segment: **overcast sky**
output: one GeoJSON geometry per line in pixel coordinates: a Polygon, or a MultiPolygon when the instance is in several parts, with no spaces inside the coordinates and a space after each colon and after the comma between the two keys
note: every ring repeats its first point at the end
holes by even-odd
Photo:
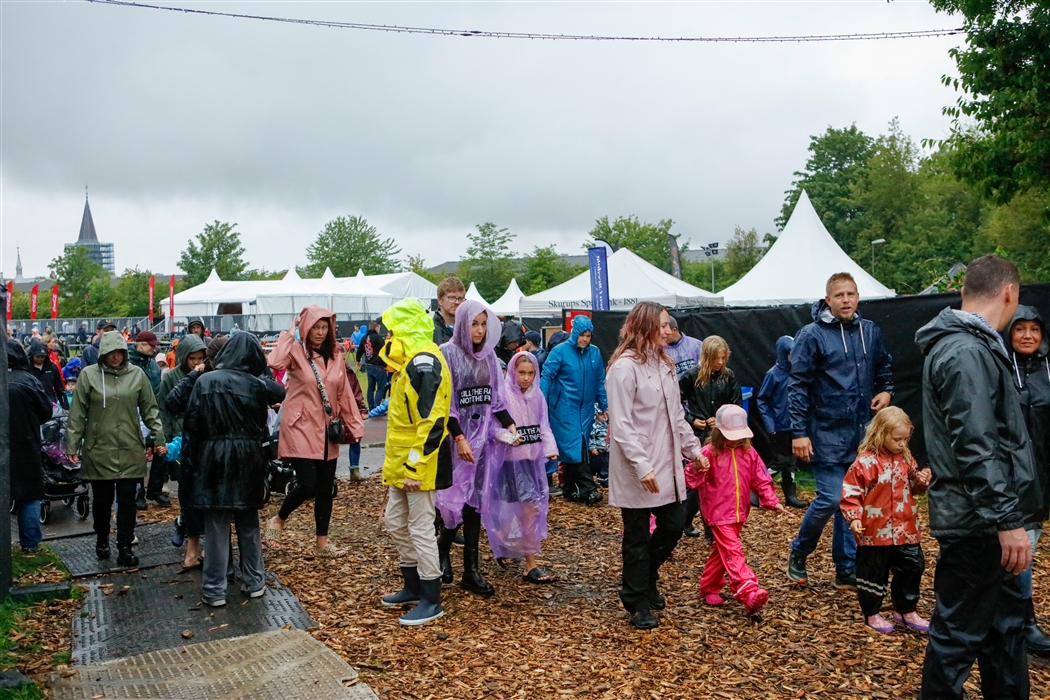
{"type": "MultiPolygon", "coordinates": [[[[963,37],[801,44],[681,44],[539,41],[401,35],[272,23],[75,2],[3,1],[2,12],[1,270],[13,276],[16,244],[27,276],[40,273],[78,235],[86,183],[99,239],[114,243],[118,270],[133,266],[171,273],[186,242],[212,220],[237,222],[250,266],[278,269],[306,262],[305,249],[328,219],[359,214],[431,265],[461,256],[473,224],[491,220],[517,234],[516,251],[553,243],[563,252],[577,253],[596,217],[635,214],[647,221],[668,218],[693,246],[730,237],[735,225],[771,232],[794,171],[804,167],[810,135],[854,123],[870,134],[882,133],[894,115],[914,139],[944,137],[949,126],[940,109],[957,98],[939,79],[955,69],[948,53],[963,37]]],[[[197,2],[182,5],[247,14],[472,29],[649,36],[754,36],[934,29],[960,26],[959,18],[936,14],[927,2],[197,2]]]]}

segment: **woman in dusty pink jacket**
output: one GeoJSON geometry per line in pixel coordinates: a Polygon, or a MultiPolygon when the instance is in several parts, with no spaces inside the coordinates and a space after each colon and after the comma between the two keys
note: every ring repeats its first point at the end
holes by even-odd
{"type": "Polygon", "coordinates": [[[632,309],[621,331],[621,341],[610,362],[606,380],[610,417],[609,434],[610,446],[609,505],[621,508],[624,530],[622,545],[623,571],[620,599],[631,616],[631,624],[640,629],[652,629],[660,623],[651,611],[665,608],[665,601],[657,588],[658,570],[674,548],[684,531],[686,487],[681,456],[694,459],[700,456],[701,445],[685,418],[673,362],[663,349],[670,337],[669,314],[661,305],[643,301],[632,309]],[[656,516],[656,528],[650,536],[650,515],[656,516]]]}
{"type": "Polygon", "coordinates": [[[309,498],[315,498],[316,556],[323,558],[339,557],[346,553],[329,542],[328,533],[331,516],[339,442],[327,439],[328,425],[333,419],[340,419],[346,431],[359,441],[364,435],[363,421],[347,378],[342,349],[336,341],[336,319],[334,313],[315,305],[304,308],[288,330],[281,333],[276,347],[268,357],[267,364],[273,370],[287,370],[286,398],[282,406],[279,445],[279,457],[295,470],[297,485],[285,498],[279,513],[266,524],[266,539],[269,546],[277,546],[286,521],[293,511],[309,498]],[[326,409],[314,367],[323,381],[330,413],[326,409]]]}

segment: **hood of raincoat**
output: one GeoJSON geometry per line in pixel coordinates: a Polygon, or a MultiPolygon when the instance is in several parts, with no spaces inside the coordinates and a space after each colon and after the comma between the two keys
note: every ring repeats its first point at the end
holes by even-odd
{"type": "Polygon", "coordinates": [[[1015,314],[1007,327],[1001,334],[1010,355],[1017,355],[1013,348],[1011,335],[1014,325],[1020,321],[1037,321],[1042,331],[1042,340],[1036,352],[1029,359],[1042,359],[1050,355],[1050,337],[1047,332],[1047,328],[1037,309],[1031,306],[1019,305],[1015,314]]]}
{"type": "Polygon", "coordinates": [[[24,347],[20,342],[12,338],[7,338],[7,348],[8,366],[9,370],[28,370],[29,366],[29,360],[24,347]]]}
{"type": "Polygon", "coordinates": [[[207,347],[203,340],[198,336],[190,334],[186,336],[180,341],[175,349],[176,367],[187,373],[194,368],[185,366],[188,358],[192,353],[200,351],[206,351],[207,347]]]}
{"type": "Polygon", "coordinates": [[[536,397],[540,400],[544,400],[539,388],[541,373],[538,360],[531,352],[522,351],[514,354],[508,365],[505,380],[505,386],[509,396],[517,397],[524,396],[526,400],[536,397]],[[536,373],[533,384],[528,391],[522,392],[517,383],[516,374],[517,365],[524,360],[531,363],[536,373]]]}
{"type": "Polygon", "coordinates": [[[104,365],[102,358],[110,352],[119,351],[123,353],[123,361],[119,367],[114,370],[107,366],[102,367],[107,371],[120,371],[126,369],[129,363],[127,344],[120,332],[116,331],[111,331],[103,334],[101,337],[99,349],[99,364],[104,365]]]}
{"type": "Polygon", "coordinates": [[[252,333],[242,333],[230,334],[228,341],[222,347],[216,357],[216,368],[243,371],[253,376],[260,376],[266,368],[266,357],[260,342],[252,333]]]}
{"type": "MultiPolygon", "coordinates": [[[[200,325],[202,332],[206,328],[202,317],[198,317],[189,321],[187,325],[187,330],[190,331],[194,325],[200,325]]],[[[186,335],[192,334],[191,332],[186,335]]]]}
{"type": "Polygon", "coordinates": [[[790,372],[790,353],[794,344],[794,339],[790,336],[785,335],[780,337],[777,341],[775,346],[776,350],[776,364],[777,368],[785,372],[790,372]]]}
{"type": "Polygon", "coordinates": [[[524,345],[526,341],[525,335],[522,329],[521,324],[513,320],[508,320],[503,326],[499,341],[499,347],[502,349],[516,350],[524,345]]]}
{"type": "Polygon", "coordinates": [[[79,373],[83,368],[83,363],[79,357],[75,357],[68,360],[62,371],[64,379],[75,379],[79,373]]]}
{"type": "Polygon", "coordinates": [[[826,324],[851,324],[859,321],[860,317],[859,312],[855,312],[853,318],[847,321],[843,321],[835,317],[832,313],[830,307],[824,299],[819,299],[811,306],[811,316],[815,322],[826,324]]]}
{"type": "Polygon", "coordinates": [[[547,345],[547,352],[553,350],[553,348],[569,339],[569,334],[564,331],[557,331],[550,336],[547,345]]]}
{"type": "Polygon", "coordinates": [[[455,344],[469,356],[475,359],[480,359],[495,349],[499,342],[499,334],[495,329],[501,328],[500,321],[494,311],[483,303],[468,299],[459,306],[456,312],[456,319],[451,343],[455,344]],[[482,312],[487,313],[487,334],[481,350],[475,352],[471,336],[471,325],[474,318],[482,312]]]}
{"type": "Polygon", "coordinates": [[[407,361],[424,347],[433,342],[434,322],[428,312],[415,298],[405,298],[390,307],[382,314],[383,324],[392,334],[392,338],[380,351],[380,358],[395,371],[399,371],[407,361]]]}
{"type": "Polygon", "coordinates": [[[336,342],[337,329],[335,313],[318,305],[310,305],[303,308],[299,316],[299,329],[300,339],[305,342],[307,334],[319,320],[325,319],[329,321],[328,340],[335,351],[341,350],[341,346],[336,342]]]}
{"type": "Polygon", "coordinates": [[[228,336],[222,336],[213,339],[207,343],[206,352],[206,357],[214,362],[215,359],[224,346],[228,341],[228,336]]]}
{"type": "Polygon", "coordinates": [[[994,352],[1000,352],[1008,358],[1001,336],[988,328],[971,314],[960,310],[949,308],[944,309],[931,321],[917,331],[915,337],[915,341],[919,346],[924,355],[928,355],[937,342],[948,336],[959,333],[965,333],[984,339],[990,346],[994,352]]]}
{"type": "Polygon", "coordinates": [[[589,317],[585,316],[577,316],[573,318],[573,325],[568,339],[575,346],[580,335],[585,332],[590,332],[593,334],[594,328],[593,323],[589,317]]]}

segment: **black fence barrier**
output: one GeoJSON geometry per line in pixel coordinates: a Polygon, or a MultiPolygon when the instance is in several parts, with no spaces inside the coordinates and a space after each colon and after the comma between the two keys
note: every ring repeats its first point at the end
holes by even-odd
{"type": "MultiPolygon", "coordinates": [[[[801,327],[812,322],[811,305],[752,308],[711,308],[672,311],[683,333],[699,339],[718,334],[727,341],[731,351],[730,365],[743,386],[752,386],[756,392],[769,368],[775,364],[775,342],[782,335],[794,336],[801,327]]],[[[945,307],[959,308],[961,300],[957,293],[901,297],[860,302],[860,316],[879,324],[884,343],[893,358],[893,375],[896,388],[893,404],[902,408],[917,426],[910,447],[920,463],[925,463],[926,452],[922,429],[922,399],[921,380],[924,356],[914,341],[916,331],[931,320],[945,307]]],[[[619,332],[627,312],[591,312],[595,328],[594,342],[607,361],[616,346],[619,332]]],[[[1050,319],[1050,283],[1022,285],[1020,303],[1035,306],[1045,319],[1050,319]]],[[[750,424],[755,434],[755,446],[765,460],[770,459],[768,440],[757,412],[756,402],[752,400],[749,405],[750,424]]]]}

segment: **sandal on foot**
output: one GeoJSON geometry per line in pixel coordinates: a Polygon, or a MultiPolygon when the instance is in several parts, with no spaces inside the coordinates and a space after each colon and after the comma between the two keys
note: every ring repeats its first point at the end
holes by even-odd
{"type": "Polygon", "coordinates": [[[865,624],[874,631],[883,634],[891,634],[894,630],[894,624],[884,618],[879,613],[866,618],[865,624]]]}
{"type": "Polygon", "coordinates": [[[535,567],[525,574],[523,576],[524,580],[530,583],[542,585],[551,583],[556,580],[556,576],[549,574],[539,567],[535,567]]]}
{"type": "Polygon", "coordinates": [[[346,550],[337,549],[333,543],[330,542],[322,548],[315,548],[314,555],[316,558],[327,559],[333,559],[340,558],[346,555],[346,550]]]}
{"type": "Polygon", "coordinates": [[[264,537],[266,545],[269,547],[277,548],[283,532],[283,528],[274,528],[267,524],[265,531],[264,537]]]}
{"type": "Polygon", "coordinates": [[[508,557],[496,557],[496,563],[502,568],[506,568],[512,564],[513,564],[514,560],[508,557]]]}
{"type": "Polygon", "coordinates": [[[892,617],[893,623],[905,626],[914,631],[922,633],[928,633],[929,629],[929,621],[923,618],[914,612],[903,615],[893,611],[892,617]]]}

